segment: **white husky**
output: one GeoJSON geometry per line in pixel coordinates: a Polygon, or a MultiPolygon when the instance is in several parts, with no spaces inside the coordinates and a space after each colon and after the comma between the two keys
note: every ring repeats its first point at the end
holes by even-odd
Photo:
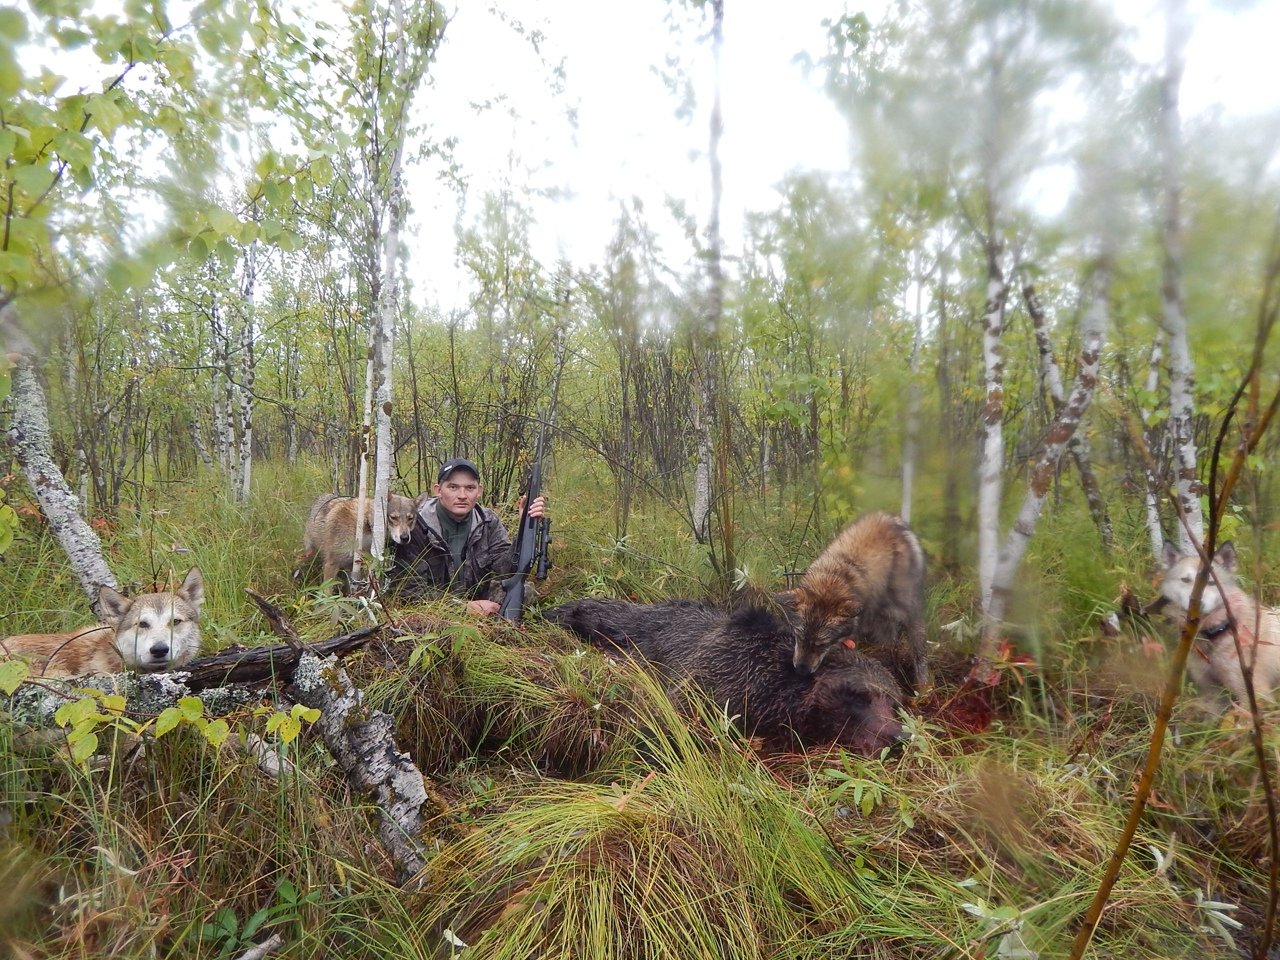
{"type": "Polygon", "coordinates": [[[106,623],[60,634],[29,634],[0,639],[0,655],[20,655],[32,661],[32,674],[50,677],[70,677],[121,672],[125,670],[152,672],[171,670],[191,660],[199,651],[201,640],[198,620],[203,598],[203,582],[199,568],[193,567],[187,574],[178,590],[143,594],[131,600],[108,586],[100,587],[98,596],[106,623]]]}
{"type": "MultiPolygon", "coordinates": [[[[1225,688],[1237,702],[1244,704],[1247,700],[1243,670],[1252,664],[1254,689],[1259,696],[1268,696],[1280,683],[1280,613],[1276,609],[1259,605],[1251,594],[1239,587],[1235,580],[1236,554],[1230,542],[1222,545],[1213,555],[1213,574],[1202,593],[1199,629],[1187,662],[1188,673],[1201,694],[1214,695],[1225,688]]],[[[1200,565],[1199,556],[1180,554],[1176,546],[1166,541],[1164,548],[1165,569],[1161,584],[1161,599],[1174,605],[1184,620],[1188,611],[1193,584],[1200,565]]]]}

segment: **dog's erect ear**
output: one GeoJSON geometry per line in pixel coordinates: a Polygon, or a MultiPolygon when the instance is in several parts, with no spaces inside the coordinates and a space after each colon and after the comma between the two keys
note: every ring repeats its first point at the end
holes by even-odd
{"type": "Polygon", "coordinates": [[[188,572],[176,594],[198,609],[203,602],[204,594],[202,575],[198,567],[193,566],[188,572]]]}
{"type": "Polygon", "coordinates": [[[1177,546],[1169,540],[1165,540],[1163,543],[1162,560],[1166,568],[1171,567],[1181,559],[1181,553],[1177,546]]]}
{"type": "Polygon", "coordinates": [[[110,623],[114,625],[124,618],[132,607],[133,601],[127,598],[110,586],[102,585],[98,591],[98,603],[104,618],[110,623]]]}
{"type": "Polygon", "coordinates": [[[1233,543],[1229,541],[1219,546],[1214,555],[1214,560],[1229,572],[1234,572],[1236,568],[1237,558],[1233,543]]]}

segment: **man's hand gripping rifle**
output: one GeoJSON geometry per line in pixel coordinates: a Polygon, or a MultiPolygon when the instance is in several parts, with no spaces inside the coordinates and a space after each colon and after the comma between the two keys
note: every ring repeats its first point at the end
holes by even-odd
{"type": "Polygon", "coordinates": [[[529,517],[530,505],[541,495],[544,455],[545,421],[540,429],[528,486],[525,492],[517,536],[513,549],[514,574],[502,583],[505,593],[499,608],[499,615],[511,621],[520,621],[524,609],[526,580],[531,574],[540,580],[545,579],[549,567],[550,517],[529,517]]]}

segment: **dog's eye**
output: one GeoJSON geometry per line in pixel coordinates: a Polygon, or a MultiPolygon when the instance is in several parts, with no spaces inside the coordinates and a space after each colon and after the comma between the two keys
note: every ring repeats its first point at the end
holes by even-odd
{"type": "Polygon", "coordinates": [[[1189,575],[1182,577],[1182,582],[1187,583],[1192,583],[1194,578],[1189,575]]]}
{"type": "Polygon", "coordinates": [[[184,621],[184,618],[174,617],[171,623],[175,626],[181,625],[184,621]]]}
{"type": "Polygon", "coordinates": [[[150,629],[151,625],[150,621],[144,619],[139,621],[139,627],[142,629],[150,629]]]}

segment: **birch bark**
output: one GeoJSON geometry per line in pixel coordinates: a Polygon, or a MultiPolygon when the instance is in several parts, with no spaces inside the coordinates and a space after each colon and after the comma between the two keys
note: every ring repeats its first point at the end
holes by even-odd
{"type": "Polygon", "coordinates": [[[1041,442],[1037,457],[1029,473],[1027,490],[1017,517],[1001,548],[990,597],[985,611],[983,635],[979,651],[979,663],[989,663],[996,651],[1016,573],[1034,531],[1052,483],[1059,459],[1077,430],[1092,400],[1098,379],[1102,347],[1106,326],[1110,280],[1110,265],[1103,261],[1095,272],[1090,305],[1081,319],[1081,349],[1078,372],[1073,388],[1041,442]]]}
{"type": "Polygon", "coordinates": [[[255,355],[256,337],[255,330],[258,262],[257,257],[257,244],[253,243],[246,252],[243,292],[245,315],[241,336],[240,438],[238,459],[239,463],[239,476],[232,478],[233,491],[238,502],[247,502],[250,491],[252,467],[253,399],[256,364],[255,355]]]}
{"type": "Polygon", "coordinates": [[[910,381],[908,388],[905,433],[902,460],[902,497],[900,514],[904,521],[910,523],[912,511],[914,479],[916,464],[920,422],[921,390],[919,381],[920,361],[924,332],[923,297],[925,277],[921,262],[923,254],[917,251],[915,258],[914,280],[915,286],[914,333],[909,367],[910,381]]]}
{"type": "Polygon", "coordinates": [[[100,539],[78,511],[79,502],[52,457],[51,433],[46,399],[30,357],[10,353],[13,420],[7,435],[30,486],[52,531],[67,555],[69,563],[96,614],[100,614],[97,596],[98,588],[103,584],[119,590],[119,583],[106,565],[100,539]]]}
{"type": "MultiPolygon", "coordinates": [[[[697,435],[697,465],[695,473],[693,518],[695,535],[700,543],[710,542],[710,518],[713,496],[727,493],[725,476],[717,476],[713,491],[713,459],[724,465],[728,457],[715,458],[715,436],[727,427],[719,407],[719,392],[723,387],[719,380],[719,334],[723,311],[723,283],[720,214],[722,190],[722,169],[719,148],[723,132],[721,97],[721,61],[724,7],[723,0],[712,0],[712,40],[714,97],[711,111],[708,147],[711,188],[711,205],[707,229],[707,266],[708,280],[707,303],[703,334],[704,348],[699,369],[701,373],[701,389],[695,419],[697,435]]],[[[722,465],[717,474],[723,474],[722,465]]]]}
{"type": "MultiPolygon", "coordinates": [[[[1055,418],[1059,414],[1066,400],[1061,374],[1052,345],[1043,308],[1038,294],[1031,283],[1023,282],[1022,293],[1031,319],[1041,361],[1042,376],[1051,400],[1055,418]]],[[[1113,543],[1113,531],[1107,508],[1091,463],[1089,444],[1083,433],[1077,430],[1071,436],[1066,447],[1076,466],[1091,515],[1098,529],[1104,547],[1110,550],[1113,543]]]]}
{"type": "Polygon", "coordinates": [[[1163,208],[1160,234],[1164,254],[1161,287],[1162,321],[1169,353],[1169,395],[1174,464],[1174,494],[1185,522],[1179,522],[1177,532],[1179,546],[1187,554],[1204,537],[1193,423],[1193,390],[1194,371],[1187,338],[1183,276],[1184,255],[1181,211],[1182,144],[1179,96],[1184,64],[1184,54],[1190,27],[1184,0],[1166,0],[1165,72],[1161,87],[1160,129],[1163,208]]]}
{"type": "MultiPolygon", "coordinates": [[[[1146,523],[1153,560],[1157,563],[1162,563],[1163,545],[1165,538],[1159,510],[1159,501],[1161,494],[1161,484],[1155,467],[1159,453],[1158,431],[1151,426],[1152,409],[1143,407],[1140,411],[1144,425],[1147,448],[1147,455],[1144,459],[1143,467],[1146,483],[1145,505],[1146,511],[1146,523]]],[[[1162,332],[1158,332],[1151,351],[1145,385],[1146,396],[1155,397],[1159,388],[1159,373],[1163,357],[1162,344],[1162,332]]]]}
{"type": "Polygon", "coordinates": [[[988,609],[998,559],[999,515],[1002,492],[1003,450],[1003,364],[1002,343],[1009,286],[1001,262],[1003,251],[992,230],[987,239],[988,277],[984,316],[983,355],[986,398],[981,414],[982,440],[979,464],[978,514],[979,584],[982,610],[988,609]]]}
{"type": "MultiPolygon", "coordinates": [[[[375,328],[376,349],[372,352],[378,366],[375,372],[376,402],[374,413],[376,428],[376,442],[371,553],[376,561],[383,559],[386,537],[386,508],[390,485],[392,451],[393,370],[394,326],[399,297],[399,275],[400,233],[404,207],[404,195],[401,169],[405,134],[402,111],[396,122],[388,179],[388,192],[384,199],[384,232],[381,254],[382,272],[375,328]]],[[[403,3],[394,0],[393,5],[397,34],[394,56],[394,77],[406,76],[407,50],[403,3]]]]}

